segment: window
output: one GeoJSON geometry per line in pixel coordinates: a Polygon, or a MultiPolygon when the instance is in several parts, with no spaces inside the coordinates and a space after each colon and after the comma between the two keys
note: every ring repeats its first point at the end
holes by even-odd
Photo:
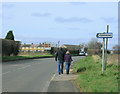
{"type": "Polygon", "coordinates": [[[21,48],[24,49],[24,47],[21,48]]]}
{"type": "Polygon", "coordinates": [[[28,47],[25,48],[28,49],[28,47]]]}

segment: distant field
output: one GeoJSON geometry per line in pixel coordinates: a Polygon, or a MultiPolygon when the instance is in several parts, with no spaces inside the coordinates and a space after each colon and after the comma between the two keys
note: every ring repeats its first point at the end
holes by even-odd
{"type": "Polygon", "coordinates": [[[118,81],[120,81],[120,78],[118,76],[118,55],[108,55],[108,62],[106,72],[105,70],[104,75],[100,74],[102,73],[102,64],[101,60],[102,62],[101,57],[93,55],[95,56],[91,56],[84,58],[75,64],[74,69],[75,72],[79,75],[75,82],[82,92],[118,92],[118,81]]]}
{"type": "MultiPolygon", "coordinates": [[[[19,60],[26,59],[39,58],[44,57],[54,57],[55,55],[56,54],[53,55],[49,53],[45,53],[44,51],[44,53],[40,52],[29,52],[23,53],[25,52],[21,52],[17,55],[19,56],[11,56],[13,55],[9,56],[3,56],[2,59],[3,63],[4,61],[8,61],[19,60]]],[[[72,54],[72,56],[77,56],[79,54],[72,54]]]]}
{"type": "Polygon", "coordinates": [[[19,52],[18,56],[29,56],[33,55],[31,56],[36,55],[46,55],[44,54],[49,55],[49,53],[36,52],[25,52],[27,53],[23,52],[19,52]]]}
{"type": "Polygon", "coordinates": [[[48,57],[52,57],[54,56],[49,54],[45,54],[43,55],[33,55],[21,56],[4,56],[2,57],[2,61],[7,61],[18,60],[25,59],[29,59],[32,58],[30,59],[35,58],[48,57]]]}

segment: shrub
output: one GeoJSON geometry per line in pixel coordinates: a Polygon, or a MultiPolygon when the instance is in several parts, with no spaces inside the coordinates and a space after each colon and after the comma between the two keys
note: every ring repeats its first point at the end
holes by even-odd
{"type": "Polygon", "coordinates": [[[69,50],[71,55],[79,55],[79,50],[69,50]]]}
{"type": "Polygon", "coordinates": [[[88,49],[87,52],[89,56],[95,55],[99,55],[101,58],[102,54],[102,50],[100,49],[88,49]]]}
{"type": "Polygon", "coordinates": [[[58,50],[59,49],[55,47],[51,47],[50,54],[55,54],[58,50]]]}

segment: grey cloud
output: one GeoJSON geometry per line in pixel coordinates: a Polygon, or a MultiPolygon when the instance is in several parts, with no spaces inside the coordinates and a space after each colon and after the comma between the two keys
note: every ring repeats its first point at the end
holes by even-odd
{"type": "Polygon", "coordinates": [[[82,18],[74,17],[66,19],[61,17],[59,17],[54,20],[57,22],[62,23],[69,22],[67,23],[72,22],[77,22],[86,23],[91,22],[93,21],[87,18],[82,18]]]}
{"type": "Polygon", "coordinates": [[[52,15],[49,13],[42,13],[44,14],[40,13],[32,13],[32,16],[39,17],[46,17],[52,15]]]}
{"type": "Polygon", "coordinates": [[[107,23],[113,23],[118,21],[113,17],[109,17],[107,18],[105,17],[101,17],[100,19],[107,23]]]}

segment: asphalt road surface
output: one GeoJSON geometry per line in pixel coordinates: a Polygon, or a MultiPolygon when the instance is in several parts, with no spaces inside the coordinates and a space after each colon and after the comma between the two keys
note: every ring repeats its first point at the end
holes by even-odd
{"type": "MultiPolygon", "coordinates": [[[[42,59],[34,59],[24,60],[16,61],[6,62],[2,64],[2,91],[5,92],[46,92],[52,78],[55,73],[57,73],[57,63],[54,58],[46,58],[42,59]]],[[[84,57],[78,56],[75,57],[73,57],[74,62],[75,61],[79,61],[78,60],[84,57]]]]}

